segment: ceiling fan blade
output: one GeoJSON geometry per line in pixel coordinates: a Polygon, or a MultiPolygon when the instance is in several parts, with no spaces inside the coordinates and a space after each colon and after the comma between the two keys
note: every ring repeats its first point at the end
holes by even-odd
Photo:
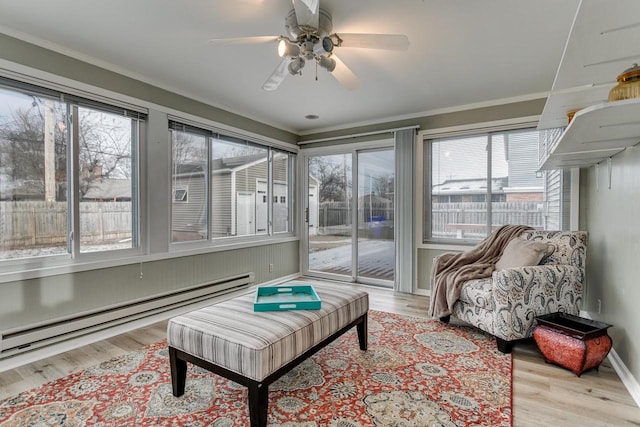
{"type": "Polygon", "coordinates": [[[215,45],[225,45],[248,44],[257,44],[273,42],[277,41],[279,38],[279,36],[257,36],[253,37],[242,37],[234,38],[212,39],[208,40],[206,44],[215,45]]]}
{"type": "Polygon", "coordinates": [[[298,25],[303,26],[309,26],[314,28],[318,28],[319,22],[319,0],[292,0],[295,12],[298,25]]]}
{"type": "Polygon", "coordinates": [[[357,89],[360,85],[360,81],[356,75],[334,54],[330,57],[335,60],[336,64],[335,68],[331,73],[336,79],[342,85],[349,90],[353,90],[357,89]]]}
{"type": "Polygon", "coordinates": [[[405,51],[409,48],[409,41],[407,35],[393,34],[341,33],[343,34],[335,34],[341,42],[337,46],[344,47],[364,48],[375,49],[405,51]]]}
{"type": "Polygon", "coordinates": [[[278,88],[282,82],[289,73],[288,70],[288,66],[291,61],[291,57],[285,57],[279,64],[263,85],[262,88],[267,91],[272,91],[278,88]]]}

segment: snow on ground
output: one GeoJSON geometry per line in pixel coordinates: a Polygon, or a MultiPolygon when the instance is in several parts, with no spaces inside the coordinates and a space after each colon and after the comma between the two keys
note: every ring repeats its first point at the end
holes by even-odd
{"type": "MultiPolygon", "coordinates": [[[[389,280],[393,280],[394,276],[395,262],[395,251],[394,242],[390,240],[378,240],[360,239],[358,243],[358,255],[359,275],[368,277],[372,277],[389,280]]],[[[351,255],[352,247],[349,240],[345,240],[346,244],[328,249],[314,251],[309,254],[309,269],[315,271],[329,272],[339,274],[351,275],[352,264],[351,261],[351,255]]]]}

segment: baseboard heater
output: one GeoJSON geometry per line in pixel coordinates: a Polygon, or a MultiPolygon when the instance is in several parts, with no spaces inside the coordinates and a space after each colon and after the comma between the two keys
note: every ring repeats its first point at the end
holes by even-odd
{"type": "Polygon", "coordinates": [[[204,301],[247,288],[254,283],[254,273],[250,272],[203,284],[197,285],[185,288],[106,307],[76,315],[53,319],[43,323],[16,328],[0,332],[0,359],[76,337],[167,311],[204,301]]]}

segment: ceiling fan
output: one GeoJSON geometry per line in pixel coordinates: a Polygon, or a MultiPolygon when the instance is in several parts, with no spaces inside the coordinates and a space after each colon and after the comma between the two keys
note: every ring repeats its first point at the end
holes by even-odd
{"type": "Polygon", "coordinates": [[[332,19],[330,14],[319,7],[319,0],[292,0],[293,8],[285,18],[285,29],[288,36],[266,36],[214,39],[208,41],[209,44],[217,45],[267,43],[276,42],[278,55],[283,59],[261,87],[265,90],[270,91],[277,89],[288,74],[295,75],[300,74],[307,61],[315,61],[317,65],[327,70],[345,87],[350,90],[356,89],[360,84],[358,77],[336,56],[335,49],[341,47],[364,48],[390,50],[408,50],[409,42],[407,35],[392,34],[332,33],[332,19]]]}

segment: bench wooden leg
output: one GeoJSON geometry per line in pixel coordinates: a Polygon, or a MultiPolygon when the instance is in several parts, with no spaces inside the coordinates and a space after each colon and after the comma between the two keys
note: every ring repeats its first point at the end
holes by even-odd
{"type": "Polygon", "coordinates": [[[257,382],[252,382],[248,387],[248,392],[250,424],[251,427],[267,427],[268,402],[268,385],[257,382]]]}
{"type": "Polygon", "coordinates": [[[169,352],[170,364],[172,383],[173,395],[177,397],[184,395],[185,388],[187,367],[187,362],[184,360],[178,358],[175,348],[169,346],[169,352]]]}
{"type": "Polygon", "coordinates": [[[368,341],[367,334],[368,328],[367,324],[368,314],[364,314],[362,322],[358,323],[356,327],[357,331],[360,349],[363,351],[367,350],[368,341]]]}

